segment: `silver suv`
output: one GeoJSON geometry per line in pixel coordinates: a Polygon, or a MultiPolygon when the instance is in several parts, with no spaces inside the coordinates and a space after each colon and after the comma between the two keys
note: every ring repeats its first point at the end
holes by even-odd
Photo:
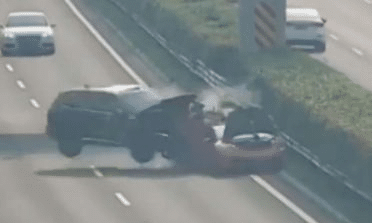
{"type": "Polygon", "coordinates": [[[319,13],[316,9],[306,8],[287,8],[286,13],[286,42],[291,48],[302,49],[315,52],[324,52],[326,49],[326,33],[324,25],[326,23],[326,19],[321,17],[319,13]]]}
{"type": "Polygon", "coordinates": [[[7,20],[5,27],[1,24],[0,27],[2,30],[0,39],[1,41],[1,50],[3,57],[15,53],[19,53],[28,54],[38,52],[42,52],[50,54],[54,54],[55,50],[54,33],[53,29],[55,26],[54,24],[50,25],[45,14],[41,12],[13,12],[8,15],[7,20]]]}

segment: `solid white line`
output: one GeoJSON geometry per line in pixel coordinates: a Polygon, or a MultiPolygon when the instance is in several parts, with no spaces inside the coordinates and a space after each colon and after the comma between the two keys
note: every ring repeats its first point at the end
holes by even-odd
{"type": "Polygon", "coordinates": [[[13,72],[14,71],[13,67],[9,64],[6,64],[6,67],[8,71],[13,72]]]}
{"type": "Polygon", "coordinates": [[[283,178],[291,184],[295,186],[297,188],[308,197],[312,198],[313,200],[321,206],[322,206],[336,216],[340,221],[350,223],[352,222],[341,213],[333,208],[330,204],[320,197],[307,188],[295,179],[286,173],[282,171],[283,172],[279,173],[283,178]]]}
{"type": "Polygon", "coordinates": [[[337,41],[339,39],[336,35],[332,34],[330,34],[330,37],[333,39],[337,41]]]}
{"type": "Polygon", "coordinates": [[[34,99],[30,99],[30,102],[32,105],[33,106],[36,108],[40,108],[40,104],[34,99]]]}
{"type": "Polygon", "coordinates": [[[26,87],[24,83],[20,80],[17,80],[16,82],[18,86],[22,89],[25,89],[26,87]]]}
{"type": "Polygon", "coordinates": [[[121,193],[117,192],[118,193],[115,193],[116,198],[124,205],[126,206],[130,206],[131,204],[121,193]]]}
{"type": "Polygon", "coordinates": [[[363,56],[363,52],[360,50],[356,48],[352,48],[352,51],[359,55],[359,56],[363,56]]]}
{"type": "Polygon", "coordinates": [[[139,84],[147,87],[148,85],[139,77],[119,55],[107,42],[99,33],[88,21],[78,10],[73,3],[69,0],[65,0],[65,2],[70,8],[74,13],[82,22],[89,30],[95,37],[104,47],[113,57],[126,72],[139,84]]]}
{"type": "Polygon", "coordinates": [[[93,173],[97,176],[95,177],[102,178],[103,176],[103,174],[97,169],[96,169],[94,165],[91,165],[90,167],[93,171],[93,173]]]}
{"type": "Polygon", "coordinates": [[[251,178],[258,184],[265,189],[271,194],[275,197],[280,201],[294,212],[306,222],[309,223],[319,223],[292,202],[278,191],[269,184],[264,180],[258,176],[254,175],[252,175],[251,178]]]}

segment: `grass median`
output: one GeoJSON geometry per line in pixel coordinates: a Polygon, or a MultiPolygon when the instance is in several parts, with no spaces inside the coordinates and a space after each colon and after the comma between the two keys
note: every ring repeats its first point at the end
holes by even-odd
{"type": "MultiPolygon", "coordinates": [[[[310,57],[306,53],[296,52],[283,51],[252,54],[239,59],[245,64],[247,70],[256,71],[249,73],[265,78],[270,84],[281,96],[282,100],[301,104],[303,108],[313,121],[320,122],[328,130],[339,129],[344,130],[353,141],[358,144],[359,152],[365,157],[369,157],[372,153],[372,94],[350,80],[343,74],[310,57]]],[[[195,35],[211,44],[222,48],[226,47],[237,48],[239,40],[238,31],[238,8],[235,1],[219,0],[155,0],[157,4],[168,11],[172,11],[195,35]]]]}

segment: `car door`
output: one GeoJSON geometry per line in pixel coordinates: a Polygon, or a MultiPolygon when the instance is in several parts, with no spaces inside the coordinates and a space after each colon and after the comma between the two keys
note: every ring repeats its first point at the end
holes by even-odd
{"type": "Polygon", "coordinates": [[[86,124],[89,134],[90,135],[86,137],[96,138],[94,139],[112,140],[111,131],[112,133],[112,125],[117,121],[116,117],[117,113],[117,101],[115,95],[109,93],[103,92],[92,92],[86,99],[86,107],[88,112],[86,117],[83,119],[87,119],[86,124]]]}

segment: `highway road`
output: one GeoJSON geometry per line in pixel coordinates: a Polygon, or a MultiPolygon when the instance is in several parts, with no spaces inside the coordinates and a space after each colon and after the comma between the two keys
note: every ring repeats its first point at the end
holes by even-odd
{"type": "Polygon", "coordinates": [[[327,32],[327,48],[325,53],[321,54],[313,54],[312,56],[340,71],[345,73],[351,80],[369,90],[372,91],[372,12],[372,0],[340,0],[336,1],[330,0],[287,0],[287,7],[305,7],[316,8],[323,17],[327,18],[326,28],[327,32]]]}
{"type": "MultiPolygon", "coordinates": [[[[158,157],[150,163],[143,166],[136,164],[129,156],[126,149],[95,146],[86,146],[79,158],[67,159],[58,153],[54,142],[47,139],[43,134],[46,122],[46,113],[49,106],[59,91],[87,84],[94,86],[135,83],[133,79],[117,62],[74,14],[63,0],[0,0],[0,18],[2,22],[10,11],[29,10],[42,10],[49,16],[50,22],[56,24],[56,54],[52,56],[22,57],[0,57],[0,132],[0,222],[5,223],[27,222],[32,223],[60,223],[131,222],[135,223],[166,222],[172,223],[225,222],[270,222],[305,222],[304,217],[296,214],[293,206],[276,198],[249,177],[215,179],[202,173],[191,173],[171,168],[172,164],[158,157]]],[[[316,208],[310,208],[312,216],[320,222],[332,222],[327,215],[316,208]]],[[[306,200],[300,202],[306,207],[306,200]]],[[[316,222],[308,218],[307,222],[316,222]]]]}

